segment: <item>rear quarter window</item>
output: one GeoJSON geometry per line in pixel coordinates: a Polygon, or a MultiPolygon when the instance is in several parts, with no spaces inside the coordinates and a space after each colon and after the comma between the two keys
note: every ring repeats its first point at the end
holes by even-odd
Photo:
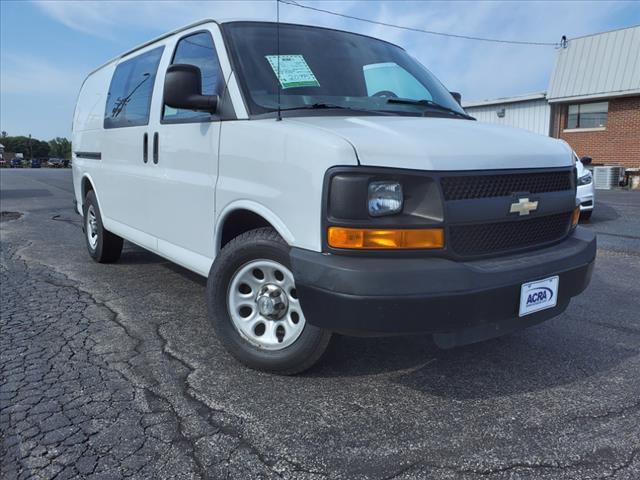
{"type": "Polygon", "coordinates": [[[74,114],[73,131],[101,130],[103,127],[105,105],[107,92],[107,88],[115,70],[115,66],[107,66],[89,75],[83,83],[79,94],[74,114]]]}
{"type": "Polygon", "coordinates": [[[165,47],[159,47],[120,63],[116,68],[111,81],[107,98],[104,119],[104,128],[112,128],[148,125],[153,90],[159,62],[165,47]]]}

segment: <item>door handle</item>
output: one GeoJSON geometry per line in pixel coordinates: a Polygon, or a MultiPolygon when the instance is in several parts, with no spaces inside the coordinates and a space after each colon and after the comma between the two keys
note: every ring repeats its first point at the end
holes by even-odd
{"type": "Polygon", "coordinates": [[[154,132],[153,143],[153,160],[154,164],[157,164],[159,155],[158,152],[158,145],[159,141],[158,136],[159,138],[158,132],[154,132]]]}
{"type": "Polygon", "coordinates": [[[144,132],[143,139],[143,162],[146,163],[148,162],[148,134],[144,132]]]}

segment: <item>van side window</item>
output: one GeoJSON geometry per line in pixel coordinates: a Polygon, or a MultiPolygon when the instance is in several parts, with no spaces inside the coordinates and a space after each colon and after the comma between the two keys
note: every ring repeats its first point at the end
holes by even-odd
{"type": "MultiPolygon", "coordinates": [[[[202,77],[202,95],[208,95],[221,94],[224,83],[218,58],[211,35],[207,32],[201,32],[182,38],[177,44],[172,62],[172,64],[188,64],[196,66],[200,69],[202,77]]],[[[209,113],[174,108],[164,105],[163,120],[167,122],[175,121],[179,122],[205,120],[210,118],[209,113]]]]}
{"type": "Polygon", "coordinates": [[[111,81],[107,98],[104,121],[104,128],[111,128],[148,125],[152,96],[158,65],[165,47],[159,47],[120,63],[116,68],[111,81]]]}

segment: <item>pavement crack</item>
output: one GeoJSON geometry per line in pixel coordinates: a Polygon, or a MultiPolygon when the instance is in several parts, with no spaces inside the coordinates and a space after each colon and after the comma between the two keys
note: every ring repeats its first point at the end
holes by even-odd
{"type": "Polygon", "coordinates": [[[636,458],[640,452],[640,447],[632,451],[627,459],[619,465],[613,468],[610,473],[606,474],[600,478],[605,479],[615,478],[618,474],[627,469],[633,464],[636,458]]]}
{"type": "MultiPolygon", "coordinates": [[[[245,419],[235,413],[208,405],[205,400],[194,388],[189,385],[189,375],[195,372],[195,368],[177,352],[171,348],[169,340],[162,332],[163,325],[158,325],[157,330],[157,335],[163,340],[162,351],[186,368],[190,372],[183,378],[184,386],[183,390],[184,394],[206,410],[218,413],[222,412],[235,418],[239,424],[240,427],[212,422],[209,417],[209,423],[221,433],[233,437],[239,442],[229,453],[226,462],[229,466],[234,455],[243,450],[250,454],[270,472],[279,478],[283,478],[282,473],[275,467],[280,459],[272,460],[269,458],[244,436],[241,428],[245,419]]],[[[281,458],[285,463],[295,464],[285,458],[281,458]]],[[[296,468],[301,469],[300,465],[296,463],[296,468]]],[[[320,474],[322,472],[314,472],[320,474]]]]}
{"type": "Polygon", "coordinates": [[[60,214],[56,214],[51,217],[51,220],[60,222],[67,223],[74,226],[75,227],[82,228],[82,223],[80,220],[76,220],[64,217],[60,214]]]}
{"type": "Polygon", "coordinates": [[[608,419],[625,415],[640,410],[640,399],[630,404],[617,409],[607,410],[600,413],[579,415],[571,418],[569,421],[573,422],[580,421],[589,420],[593,420],[608,419]]]}

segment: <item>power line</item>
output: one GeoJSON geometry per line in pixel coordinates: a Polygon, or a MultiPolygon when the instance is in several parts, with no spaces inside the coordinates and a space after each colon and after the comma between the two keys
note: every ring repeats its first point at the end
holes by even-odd
{"type": "Polygon", "coordinates": [[[489,38],[462,35],[433,31],[417,28],[398,25],[369,19],[345,14],[299,3],[295,0],[277,0],[277,2],[300,8],[328,14],[345,18],[393,28],[410,31],[434,35],[470,40],[481,41],[495,43],[519,45],[548,46],[552,46],[557,48],[566,46],[566,39],[564,44],[561,42],[535,42],[489,38]]]}

